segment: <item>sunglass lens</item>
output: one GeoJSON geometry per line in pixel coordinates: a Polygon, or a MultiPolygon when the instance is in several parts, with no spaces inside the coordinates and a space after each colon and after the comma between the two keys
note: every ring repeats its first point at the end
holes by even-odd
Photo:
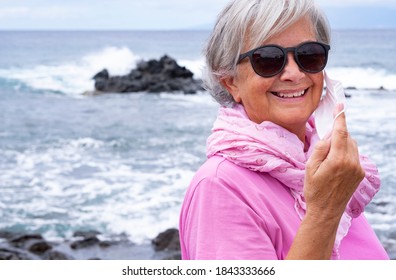
{"type": "Polygon", "coordinates": [[[315,73],[319,72],[323,70],[326,64],[327,60],[326,49],[321,44],[315,43],[308,43],[301,46],[297,49],[297,59],[299,63],[301,68],[307,72],[315,73]]]}
{"type": "Polygon", "coordinates": [[[254,70],[258,74],[264,77],[268,77],[273,76],[279,73],[283,67],[285,60],[285,56],[283,52],[280,48],[272,46],[266,46],[257,50],[253,53],[251,62],[254,70]]]}

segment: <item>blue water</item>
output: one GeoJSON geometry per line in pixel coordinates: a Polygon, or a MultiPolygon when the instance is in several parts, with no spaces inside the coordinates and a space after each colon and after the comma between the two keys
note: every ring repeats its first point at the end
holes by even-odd
{"type": "MultiPolygon", "coordinates": [[[[52,239],[69,238],[74,230],[95,229],[108,236],[127,234],[133,242],[145,242],[166,228],[177,227],[179,210],[186,189],[195,171],[205,159],[205,144],[218,108],[206,92],[185,96],[181,94],[110,94],[95,96],[83,94],[93,89],[92,76],[105,67],[112,74],[126,74],[141,59],[158,58],[166,53],[200,77],[203,61],[201,50],[208,35],[208,31],[147,32],[143,31],[69,32],[28,32],[0,31],[0,146],[0,229],[37,231],[52,239]]],[[[396,176],[393,170],[396,166],[396,51],[396,30],[374,31],[335,31],[328,70],[331,77],[342,81],[352,98],[348,99],[348,127],[359,144],[361,152],[371,157],[378,165],[382,179],[382,189],[367,210],[367,216],[390,255],[396,258],[396,176]],[[380,86],[388,90],[379,90],[380,86]]]]}

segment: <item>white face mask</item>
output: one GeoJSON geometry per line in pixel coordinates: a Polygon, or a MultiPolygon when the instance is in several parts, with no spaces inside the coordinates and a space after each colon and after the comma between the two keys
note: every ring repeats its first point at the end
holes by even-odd
{"type": "Polygon", "coordinates": [[[329,134],[332,130],[333,125],[334,121],[339,115],[345,111],[346,107],[346,100],[344,90],[342,85],[339,81],[331,80],[328,76],[326,72],[324,72],[325,81],[326,85],[326,94],[320,102],[318,107],[315,112],[315,120],[317,132],[320,139],[322,139],[329,134]],[[334,117],[334,112],[336,105],[340,103],[344,105],[344,109],[335,116],[334,117]]]}

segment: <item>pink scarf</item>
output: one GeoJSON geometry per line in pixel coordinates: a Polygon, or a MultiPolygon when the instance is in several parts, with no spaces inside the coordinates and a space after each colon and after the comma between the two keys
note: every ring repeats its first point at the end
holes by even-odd
{"type": "MultiPolygon", "coordinates": [[[[214,124],[211,134],[207,142],[207,156],[220,155],[237,165],[253,171],[266,172],[289,188],[295,200],[295,209],[301,220],[305,214],[306,205],[304,201],[303,193],[305,170],[305,165],[316,143],[319,139],[316,131],[313,116],[309,119],[306,125],[306,140],[309,147],[308,151],[304,153],[304,145],[295,134],[271,122],[255,123],[249,119],[242,105],[237,104],[232,108],[220,108],[218,117],[214,124]]],[[[351,225],[352,218],[356,218],[363,212],[365,207],[379,190],[380,182],[378,171],[375,165],[365,157],[361,156],[361,164],[365,171],[365,177],[350,200],[340,222],[337,233],[333,251],[333,258],[339,258],[338,249],[342,240],[346,236],[351,225]]]]}

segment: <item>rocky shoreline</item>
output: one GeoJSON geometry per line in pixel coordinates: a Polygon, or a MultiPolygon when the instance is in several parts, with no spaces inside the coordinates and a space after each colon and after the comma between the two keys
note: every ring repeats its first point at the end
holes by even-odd
{"type": "MultiPolygon", "coordinates": [[[[64,240],[60,242],[46,240],[42,235],[34,233],[14,233],[0,230],[0,260],[180,260],[181,258],[179,235],[178,229],[170,228],[159,234],[149,242],[142,244],[136,244],[130,241],[127,237],[123,235],[109,239],[104,238],[101,233],[94,231],[81,231],[75,232],[70,240],[64,240]]],[[[394,243],[384,244],[391,259],[395,261],[396,255],[391,253],[396,251],[394,243]]]]}
{"type": "Polygon", "coordinates": [[[172,58],[164,54],[158,61],[154,59],[146,61],[140,61],[135,69],[132,69],[129,74],[120,76],[110,76],[108,70],[104,69],[93,76],[95,83],[95,91],[91,94],[108,93],[122,93],[145,92],[150,93],[173,92],[181,92],[185,94],[194,94],[203,89],[201,80],[193,78],[193,72],[186,68],[178,65],[178,63],[172,58]]]}
{"type": "Polygon", "coordinates": [[[172,228],[160,233],[148,244],[135,244],[129,240],[124,236],[119,236],[107,241],[98,231],[81,231],[75,232],[70,240],[65,240],[57,242],[46,240],[42,235],[34,233],[15,233],[7,231],[0,231],[0,260],[102,260],[181,260],[179,237],[178,229],[172,228]]]}

